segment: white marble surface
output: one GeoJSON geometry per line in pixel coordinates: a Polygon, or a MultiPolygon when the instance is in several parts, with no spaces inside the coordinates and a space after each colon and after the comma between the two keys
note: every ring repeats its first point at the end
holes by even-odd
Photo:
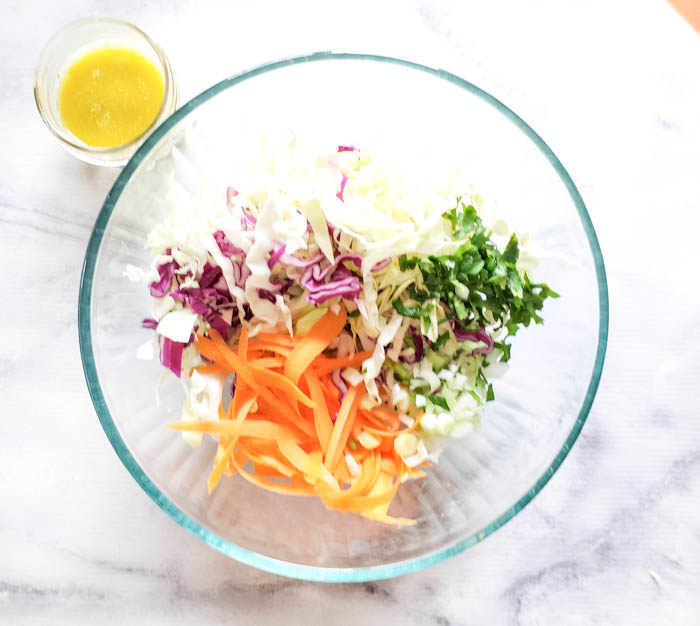
{"type": "Polygon", "coordinates": [[[697,267],[700,219],[700,38],[661,0],[638,2],[479,2],[414,0],[373,5],[369,2],[219,2],[199,0],[65,0],[60,3],[5,0],[0,5],[0,252],[4,301],[1,311],[0,394],[4,401],[0,427],[0,624],[359,624],[699,624],[700,616],[700,283],[697,267]],[[608,270],[611,306],[609,351],[601,387],[585,429],[569,458],[536,500],[503,529],[468,552],[419,573],[388,581],[354,585],[324,585],[287,580],[243,566],[210,549],[167,518],[126,473],[101,431],[85,388],[78,351],[76,309],[81,264],[92,222],[117,172],[83,165],[55,144],[35,113],[31,89],[33,67],[41,46],[58,27],[72,18],[103,13],[138,23],[169,52],[185,100],[221,77],[264,61],[308,51],[328,49],[388,53],[447,68],[490,91],[526,119],[553,148],[578,184],[599,235],[608,270]]]}

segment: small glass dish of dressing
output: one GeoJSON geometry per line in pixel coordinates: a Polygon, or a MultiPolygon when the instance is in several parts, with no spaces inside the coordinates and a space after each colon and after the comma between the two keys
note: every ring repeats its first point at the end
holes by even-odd
{"type": "Polygon", "coordinates": [[[82,160],[96,165],[123,166],[151,132],[177,109],[178,91],[168,59],[161,48],[142,31],[129,23],[109,18],[86,18],[69,23],[51,38],[41,53],[35,74],[34,93],[37,107],[43,121],[66,150],[82,160]]]}

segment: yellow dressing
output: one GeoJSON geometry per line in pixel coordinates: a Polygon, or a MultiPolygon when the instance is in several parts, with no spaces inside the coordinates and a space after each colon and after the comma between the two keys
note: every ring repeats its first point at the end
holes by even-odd
{"type": "Polygon", "coordinates": [[[150,125],[158,115],[164,95],[164,82],[161,73],[152,62],[134,50],[118,47],[104,47],[88,53],[73,64],[66,73],[61,84],[59,94],[59,111],[65,125],[77,137],[90,146],[99,147],[112,147],[126,143],[140,136],[150,125]]]}

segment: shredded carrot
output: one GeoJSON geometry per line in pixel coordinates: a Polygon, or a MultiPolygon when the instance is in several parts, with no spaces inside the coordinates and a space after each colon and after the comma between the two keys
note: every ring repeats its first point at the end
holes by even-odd
{"type": "Polygon", "coordinates": [[[316,405],[313,410],[314,414],[314,423],[316,432],[322,452],[326,455],[333,428],[333,424],[330,417],[327,405],[323,396],[323,391],[320,383],[315,373],[307,370],[304,376],[309,389],[310,396],[316,405]]]}
{"type": "Polygon", "coordinates": [[[264,368],[270,369],[274,369],[278,368],[283,367],[284,363],[281,359],[273,357],[260,357],[249,360],[249,364],[264,368]]]}
{"type": "Polygon", "coordinates": [[[251,437],[262,439],[275,440],[281,431],[293,440],[296,440],[293,432],[284,426],[272,421],[264,420],[248,419],[242,423],[238,423],[234,421],[220,421],[216,422],[206,421],[184,421],[172,423],[167,426],[175,430],[213,434],[230,435],[235,435],[243,437],[251,437]]]}
{"type": "Polygon", "coordinates": [[[346,319],[346,312],[342,310],[337,314],[330,312],[326,313],[296,345],[293,349],[285,365],[284,372],[286,376],[296,383],[307,368],[328,346],[339,334],[345,325],[346,319]]]}
{"type": "Polygon", "coordinates": [[[298,341],[298,340],[286,334],[270,333],[265,333],[261,332],[256,335],[255,340],[262,342],[274,343],[283,346],[293,347],[298,341]]]}
{"type": "Polygon", "coordinates": [[[313,488],[307,484],[302,484],[298,481],[294,481],[288,485],[274,483],[260,479],[241,468],[240,463],[232,456],[232,460],[238,472],[245,479],[252,483],[274,492],[287,495],[309,495],[313,493],[313,488]]]}
{"type": "Polygon", "coordinates": [[[320,358],[317,360],[318,364],[314,366],[316,372],[318,376],[324,376],[339,368],[352,367],[356,367],[360,365],[366,360],[372,356],[372,351],[363,351],[350,356],[350,355],[342,357],[332,358],[320,358]]]}
{"type": "Polygon", "coordinates": [[[257,351],[261,351],[272,352],[278,354],[283,357],[288,358],[292,351],[292,348],[287,346],[281,346],[273,343],[257,342],[252,342],[248,347],[257,351]]]}
{"type": "Polygon", "coordinates": [[[249,346],[248,337],[248,332],[247,327],[243,324],[241,331],[239,339],[238,350],[238,356],[245,361],[248,357],[248,344],[249,346]]]}
{"type": "Polygon", "coordinates": [[[314,437],[314,428],[312,424],[304,419],[294,408],[287,404],[281,402],[279,398],[270,400],[267,397],[259,399],[259,405],[261,409],[270,419],[281,418],[289,424],[293,426],[303,433],[310,437],[314,437]]]}
{"type": "MultiPolygon", "coordinates": [[[[234,448],[238,437],[234,435],[233,439],[228,445],[222,458],[216,465],[210,475],[208,481],[208,490],[210,494],[218,483],[228,462],[228,460],[234,448]]],[[[234,425],[241,425],[255,401],[255,395],[243,402],[238,412],[234,421],[234,425]]]]}
{"type": "Polygon", "coordinates": [[[400,434],[411,432],[417,428],[419,420],[414,420],[414,422],[411,426],[398,430],[390,430],[379,428],[369,425],[370,423],[363,414],[362,417],[362,421],[361,425],[362,429],[376,435],[393,438],[400,434]]]}
{"type": "Polygon", "coordinates": [[[394,437],[417,428],[418,420],[409,429],[401,423],[397,414],[385,407],[359,408],[365,393],[364,385],[350,386],[343,396],[333,381],[332,373],[340,368],[359,367],[372,353],[368,351],[341,357],[329,357],[323,353],[346,325],[346,313],[326,313],[303,338],[270,332],[251,337],[243,325],[235,350],[213,329],[197,337],[195,346],[208,362],[192,369],[204,374],[223,376],[236,373],[233,399],[225,412],[220,404],[218,421],[179,421],[168,425],[174,430],[204,433],[218,439],[218,446],[208,484],[210,494],[224,475],[240,474],[247,481],[278,494],[317,496],[331,509],[353,512],[383,523],[401,525],[414,523],[411,519],[389,516],[388,509],[404,475],[413,478],[423,475],[422,469],[408,468],[394,449],[394,437]],[[372,449],[356,446],[363,430],[380,440],[372,449]],[[252,473],[242,468],[247,463],[252,463],[252,473]]]}
{"type": "Polygon", "coordinates": [[[315,406],[314,402],[303,393],[295,383],[290,380],[287,376],[281,374],[257,365],[249,365],[250,371],[260,383],[270,388],[279,390],[289,396],[292,400],[297,400],[303,404],[311,408],[315,406]]]}
{"type": "Polygon", "coordinates": [[[330,469],[334,469],[338,462],[342,451],[348,439],[361,400],[360,385],[349,388],[344,398],[337,416],[331,436],[325,461],[325,465],[330,469]]]}
{"type": "Polygon", "coordinates": [[[218,333],[214,330],[210,328],[209,332],[210,340],[206,339],[200,336],[196,343],[197,349],[207,358],[212,361],[223,365],[225,364],[249,385],[254,388],[259,387],[245,362],[231,350],[218,333]],[[206,353],[202,351],[206,349],[206,353]]]}

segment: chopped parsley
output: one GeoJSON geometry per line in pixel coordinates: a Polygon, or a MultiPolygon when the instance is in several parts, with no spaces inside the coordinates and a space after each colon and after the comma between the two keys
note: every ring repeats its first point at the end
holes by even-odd
{"type": "MultiPolygon", "coordinates": [[[[490,237],[474,206],[465,204],[459,200],[456,207],[444,213],[444,218],[450,222],[454,239],[465,239],[464,243],[452,255],[422,257],[402,255],[398,258],[401,271],[419,268],[424,284],[419,288],[412,286],[408,292],[408,301],[396,299],[391,303],[400,315],[427,322],[437,299],[444,306],[448,320],[458,322],[465,330],[492,327],[496,330],[505,326],[509,336],[515,335],[520,328],[534,322],[539,325],[544,321],[539,314],[546,298],[559,296],[545,284],[532,282],[526,273],[520,274],[516,266],[520,254],[518,238],[514,233],[501,253],[490,237]]],[[[503,341],[496,345],[502,352],[501,361],[508,361],[511,347],[503,341]]],[[[442,344],[448,339],[442,334],[436,343],[442,344]]]]}

